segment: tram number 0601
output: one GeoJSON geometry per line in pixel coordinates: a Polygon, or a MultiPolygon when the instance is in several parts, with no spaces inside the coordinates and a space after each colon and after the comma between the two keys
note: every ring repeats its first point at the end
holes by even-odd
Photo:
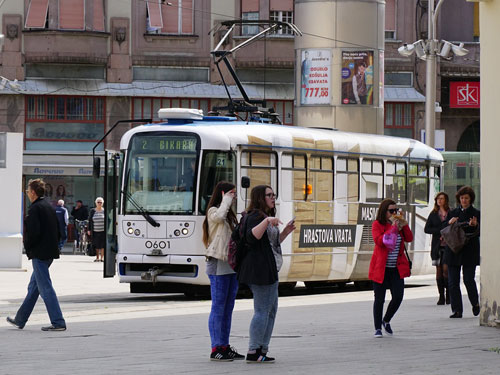
{"type": "Polygon", "coordinates": [[[170,241],[149,241],[149,240],[145,242],[145,247],[149,249],[166,249],[164,248],[170,249],[170,241]]]}

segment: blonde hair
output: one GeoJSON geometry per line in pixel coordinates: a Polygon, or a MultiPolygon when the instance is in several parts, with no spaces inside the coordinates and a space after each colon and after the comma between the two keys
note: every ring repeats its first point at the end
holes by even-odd
{"type": "Polygon", "coordinates": [[[97,197],[95,201],[95,203],[96,205],[98,201],[102,201],[104,205],[104,199],[101,197],[97,197]]]}

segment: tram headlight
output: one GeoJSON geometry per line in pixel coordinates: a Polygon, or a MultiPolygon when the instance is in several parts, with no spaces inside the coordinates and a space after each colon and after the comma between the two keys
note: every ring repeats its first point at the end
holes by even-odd
{"type": "Polygon", "coordinates": [[[127,231],[130,235],[132,235],[134,231],[133,228],[129,227],[127,231]]]}
{"type": "Polygon", "coordinates": [[[174,235],[176,236],[179,236],[180,235],[180,231],[178,229],[174,231],[174,235]]]}
{"type": "Polygon", "coordinates": [[[134,232],[135,235],[138,236],[139,236],[141,232],[140,231],[139,229],[135,229],[134,232]]]}
{"type": "Polygon", "coordinates": [[[183,235],[187,235],[189,232],[190,231],[186,228],[183,228],[181,232],[182,232],[183,235]]]}

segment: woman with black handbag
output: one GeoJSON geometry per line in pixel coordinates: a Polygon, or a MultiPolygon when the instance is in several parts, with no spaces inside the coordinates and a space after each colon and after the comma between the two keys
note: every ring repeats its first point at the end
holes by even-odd
{"type": "Polygon", "coordinates": [[[463,308],[462,297],[460,287],[460,270],[463,270],[464,283],[466,287],[468,296],[472,306],[473,315],[476,316],[480,314],[479,298],[475,278],[476,265],[479,265],[480,257],[479,229],[480,221],[480,211],[474,208],[472,205],[475,199],[475,194],[472,188],[468,186],[463,186],[456,194],[456,199],[459,206],[450,212],[448,218],[448,224],[450,225],[456,222],[463,225],[467,240],[462,249],[457,253],[453,252],[448,245],[445,251],[445,262],[448,266],[449,286],[452,314],[449,318],[462,318],[463,312],[463,308]]]}
{"type": "Polygon", "coordinates": [[[425,233],[432,234],[431,251],[432,264],[436,267],[436,279],[439,295],[438,305],[450,304],[450,297],[448,287],[448,266],[444,262],[444,255],[446,244],[440,233],[442,229],[448,225],[447,217],[450,210],[449,205],[449,198],[447,194],[443,192],[439,192],[436,196],[434,200],[435,201],[434,208],[429,215],[424,228],[425,233]]]}

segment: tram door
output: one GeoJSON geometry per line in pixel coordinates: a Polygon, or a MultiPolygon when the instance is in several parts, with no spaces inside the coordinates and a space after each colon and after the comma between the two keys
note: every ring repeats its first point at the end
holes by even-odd
{"type": "Polygon", "coordinates": [[[106,214],[105,227],[106,238],[103,277],[114,277],[116,270],[116,255],[118,251],[117,234],[117,216],[120,203],[120,186],[123,161],[123,157],[121,152],[113,151],[106,151],[105,179],[104,184],[105,198],[104,196],[106,214]]]}

